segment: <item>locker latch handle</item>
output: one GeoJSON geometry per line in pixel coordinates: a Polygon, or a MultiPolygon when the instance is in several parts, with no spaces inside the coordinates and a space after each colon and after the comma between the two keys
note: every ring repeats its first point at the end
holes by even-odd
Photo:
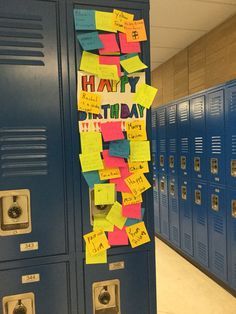
{"type": "Polygon", "coordinates": [[[200,157],[195,157],[194,160],[194,169],[196,172],[200,172],[201,167],[200,162],[200,157]]]}
{"type": "Polygon", "coordinates": [[[218,212],[219,210],[219,199],[218,195],[212,195],[211,198],[211,206],[213,210],[218,212]]]}
{"type": "Polygon", "coordinates": [[[195,202],[197,205],[201,205],[201,191],[199,190],[195,190],[195,202]]]}
{"type": "Polygon", "coordinates": [[[236,177],[236,160],[231,160],[231,175],[232,177],[236,177]]]}
{"type": "Polygon", "coordinates": [[[182,186],[181,189],[181,195],[183,200],[186,200],[187,198],[187,187],[186,186],[182,186]]]}
{"type": "Polygon", "coordinates": [[[165,189],[165,183],[162,179],[160,182],[160,189],[163,193],[165,189]]]}
{"type": "Polygon", "coordinates": [[[174,196],[175,194],[175,187],[174,183],[171,182],[170,185],[170,194],[174,196]]]}
{"type": "Polygon", "coordinates": [[[182,170],[186,170],[186,157],[185,156],[181,156],[181,168],[182,170]]]}
{"type": "Polygon", "coordinates": [[[160,155],[160,166],[163,167],[164,167],[164,156],[162,155],[160,155]]]}
{"type": "Polygon", "coordinates": [[[174,168],[174,156],[169,156],[169,166],[170,168],[174,168]]]}
{"type": "Polygon", "coordinates": [[[236,200],[232,200],[231,205],[231,207],[232,217],[236,219],[236,200]]]}
{"type": "Polygon", "coordinates": [[[214,158],[212,158],[211,161],[211,173],[214,174],[218,174],[218,159],[214,158]]]}

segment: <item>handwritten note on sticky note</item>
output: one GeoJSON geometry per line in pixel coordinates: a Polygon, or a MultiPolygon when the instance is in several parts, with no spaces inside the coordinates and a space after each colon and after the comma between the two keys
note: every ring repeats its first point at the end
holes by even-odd
{"type": "Polygon", "coordinates": [[[132,173],[138,172],[143,173],[149,173],[149,166],[147,161],[136,162],[132,162],[129,160],[128,159],[129,171],[132,173]]]}
{"type": "Polygon", "coordinates": [[[134,96],[134,101],[139,104],[148,109],[150,108],[154,100],[157,93],[158,89],[146,84],[141,84],[138,88],[135,95],[134,96]]]}
{"type": "Polygon", "coordinates": [[[99,30],[111,32],[117,32],[113,25],[113,13],[98,11],[95,12],[96,29],[99,30]]]}
{"type": "Polygon", "coordinates": [[[122,193],[122,203],[126,206],[139,203],[142,203],[143,199],[142,200],[142,196],[141,194],[136,196],[135,196],[131,193],[122,193]]]}
{"type": "Polygon", "coordinates": [[[120,61],[121,64],[125,71],[129,73],[133,73],[147,68],[147,67],[140,59],[138,55],[134,56],[133,56],[120,61]]]}
{"type": "Polygon", "coordinates": [[[124,226],[127,219],[126,217],[123,217],[122,212],[122,205],[118,202],[116,201],[110,210],[106,218],[111,223],[117,227],[121,230],[122,230],[124,226]]]}
{"type": "Polygon", "coordinates": [[[81,143],[81,147],[82,153],[99,152],[101,152],[103,148],[102,145],[102,137],[100,132],[94,132],[90,131],[88,132],[81,132],[80,135],[81,143]]]}
{"type": "Polygon", "coordinates": [[[94,183],[95,184],[105,183],[101,181],[99,175],[98,171],[91,171],[89,172],[83,172],[83,175],[89,187],[92,188],[94,187],[94,183]]]}
{"type": "Polygon", "coordinates": [[[86,257],[85,262],[87,265],[96,264],[106,264],[107,262],[107,252],[106,250],[94,256],[90,255],[89,251],[88,250],[86,246],[86,257]]]}
{"type": "Polygon", "coordinates": [[[93,74],[97,74],[98,73],[99,61],[99,56],[95,54],[85,51],[83,51],[83,52],[80,65],[80,70],[83,71],[88,72],[93,74]]]}
{"type": "Polygon", "coordinates": [[[132,248],[134,248],[150,242],[150,238],[144,222],[139,222],[141,223],[138,223],[129,227],[126,227],[126,231],[129,238],[130,243],[132,248]]]}
{"type": "Polygon", "coordinates": [[[135,15],[131,14],[118,10],[113,10],[113,26],[116,30],[124,33],[126,31],[125,27],[125,23],[131,21],[133,21],[134,16],[135,15]]]}
{"type": "Polygon", "coordinates": [[[115,179],[110,179],[110,183],[114,183],[116,186],[116,191],[118,192],[122,192],[131,193],[130,189],[129,188],[126,183],[125,184],[124,178],[119,178],[115,179]]]}
{"type": "Polygon", "coordinates": [[[79,97],[78,110],[87,112],[95,114],[99,114],[101,109],[101,96],[100,94],[83,91],[79,91],[79,97]]]}
{"type": "Polygon", "coordinates": [[[117,157],[113,157],[109,155],[109,151],[108,150],[104,150],[102,153],[104,161],[105,167],[108,168],[113,168],[122,167],[126,166],[126,163],[124,159],[122,158],[117,157]]]}
{"type": "Polygon", "coordinates": [[[87,10],[75,9],[74,12],[75,30],[94,30],[96,29],[95,20],[95,11],[93,10],[87,10]]]}
{"type": "Polygon", "coordinates": [[[116,65],[106,65],[100,64],[98,67],[98,72],[97,74],[99,78],[104,79],[118,81],[120,80],[120,78],[118,74],[118,69],[116,65]]]}
{"type": "Polygon", "coordinates": [[[148,141],[130,141],[130,160],[131,162],[144,161],[149,161],[151,160],[150,149],[150,142],[148,141]]]}
{"type": "Polygon", "coordinates": [[[105,217],[94,217],[93,227],[94,231],[97,230],[102,230],[106,232],[110,231],[111,233],[114,229],[114,225],[109,222],[105,217]]]}
{"type": "Polygon", "coordinates": [[[119,33],[119,37],[121,52],[125,54],[138,53],[142,52],[141,51],[141,46],[139,42],[128,42],[127,39],[127,35],[122,33],[119,33]]]}
{"type": "Polygon", "coordinates": [[[143,120],[135,120],[130,122],[128,121],[127,120],[126,125],[127,139],[131,141],[142,141],[147,140],[146,127],[146,122],[143,120]]]}
{"type": "Polygon", "coordinates": [[[93,256],[103,252],[108,249],[110,248],[110,246],[108,242],[108,240],[104,231],[100,230],[96,230],[83,236],[84,239],[86,244],[86,248],[88,249],[90,255],[93,256]]]}
{"type": "Polygon", "coordinates": [[[115,65],[117,66],[118,76],[121,77],[122,73],[121,74],[120,58],[119,56],[99,56],[99,61],[102,66],[102,64],[107,65],[115,65]]]}
{"type": "Polygon", "coordinates": [[[112,156],[119,157],[128,158],[130,154],[130,142],[127,140],[119,140],[117,141],[113,141],[110,143],[109,150],[109,155],[112,156]]]}
{"type": "Polygon", "coordinates": [[[141,211],[141,203],[137,203],[139,204],[126,205],[128,206],[123,205],[122,208],[122,213],[124,217],[136,219],[141,219],[142,216],[141,211]]]}
{"type": "Polygon", "coordinates": [[[145,41],[147,40],[147,36],[146,31],[145,24],[143,19],[140,20],[132,21],[125,22],[125,32],[127,36],[127,41],[130,42],[136,42],[145,41]]]}
{"type": "Polygon", "coordinates": [[[114,34],[99,34],[99,38],[103,45],[103,48],[99,49],[99,54],[102,55],[113,54],[120,53],[120,49],[118,44],[117,42],[116,35],[114,34]]]}
{"type": "Polygon", "coordinates": [[[103,137],[103,139],[105,142],[119,140],[124,139],[124,135],[122,131],[121,124],[121,122],[108,122],[104,123],[101,123],[101,130],[103,137]]]}
{"type": "Polygon", "coordinates": [[[145,210],[143,207],[141,210],[142,214],[142,218],[140,219],[138,219],[128,218],[126,222],[125,226],[130,226],[140,222],[141,221],[142,221],[144,216],[145,210]]]}
{"type": "Polygon", "coordinates": [[[104,167],[101,157],[100,153],[98,152],[93,152],[95,153],[84,154],[84,153],[79,155],[80,160],[83,173],[84,172],[99,170],[103,169],[104,167]]]}
{"type": "Polygon", "coordinates": [[[99,171],[99,175],[101,180],[105,180],[119,178],[121,177],[120,169],[117,167],[115,168],[104,168],[104,169],[99,171]]]}
{"type": "Polygon", "coordinates": [[[110,205],[115,203],[115,184],[111,183],[106,183],[108,184],[95,184],[94,187],[94,193],[95,205],[110,205]]]}
{"type": "Polygon", "coordinates": [[[142,193],[150,188],[151,188],[151,186],[150,184],[144,175],[145,174],[139,173],[135,173],[129,177],[125,179],[126,184],[127,184],[134,196],[136,196],[142,194],[142,193]]]}
{"type": "Polygon", "coordinates": [[[128,245],[129,243],[128,237],[124,227],[122,230],[120,230],[115,227],[114,231],[108,233],[108,241],[111,246],[124,245],[128,245]]]}
{"type": "Polygon", "coordinates": [[[91,32],[87,33],[77,34],[77,38],[79,42],[83,49],[84,50],[89,51],[97,49],[100,49],[104,47],[103,44],[98,35],[98,32],[91,32]]]}

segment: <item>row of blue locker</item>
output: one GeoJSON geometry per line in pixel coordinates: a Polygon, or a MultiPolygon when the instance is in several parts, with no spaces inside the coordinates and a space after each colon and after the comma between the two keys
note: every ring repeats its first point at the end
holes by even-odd
{"type": "Polygon", "coordinates": [[[207,180],[213,184],[226,185],[236,188],[236,86],[235,81],[230,83],[213,88],[198,94],[167,105],[160,107],[153,111],[153,140],[157,141],[157,156],[157,169],[159,173],[177,174],[187,178],[191,178],[199,180],[207,180]]]}

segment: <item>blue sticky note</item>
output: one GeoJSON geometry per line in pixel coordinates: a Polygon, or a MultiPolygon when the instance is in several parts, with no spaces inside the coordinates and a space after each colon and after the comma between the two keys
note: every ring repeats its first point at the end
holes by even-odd
{"type": "Polygon", "coordinates": [[[141,211],[142,215],[142,219],[134,219],[128,218],[125,224],[125,226],[130,226],[135,224],[138,223],[143,220],[144,215],[145,211],[145,208],[142,208],[141,211]]]}
{"type": "Polygon", "coordinates": [[[101,181],[99,175],[98,171],[91,171],[89,172],[84,172],[83,175],[87,183],[90,188],[94,188],[94,184],[97,184],[104,183],[104,181],[101,181]]]}
{"type": "Polygon", "coordinates": [[[83,49],[84,50],[88,51],[102,48],[104,47],[103,44],[98,35],[98,32],[89,32],[87,33],[77,34],[77,38],[79,41],[83,49]]]}
{"type": "Polygon", "coordinates": [[[87,10],[75,9],[74,11],[75,29],[78,30],[96,30],[95,13],[95,11],[93,10],[87,10]]]}
{"type": "Polygon", "coordinates": [[[111,156],[124,158],[128,158],[130,154],[130,142],[127,140],[116,140],[118,141],[114,141],[110,142],[109,151],[109,155],[111,156]]]}

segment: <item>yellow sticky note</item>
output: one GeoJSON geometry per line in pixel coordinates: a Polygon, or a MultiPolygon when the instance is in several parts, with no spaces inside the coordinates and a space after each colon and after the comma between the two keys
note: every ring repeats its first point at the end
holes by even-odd
{"type": "Polygon", "coordinates": [[[143,173],[149,173],[149,166],[147,161],[135,162],[131,162],[129,159],[128,161],[129,171],[132,173],[138,172],[143,173]]]}
{"type": "Polygon", "coordinates": [[[145,24],[143,19],[139,20],[133,21],[127,21],[125,24],[125,32],[127,36],[127,41],[130,42],[136,42],[145,41],[147,40],[147,36],[146,31],[145,24]]]}
{"type": "Polygon", "coordinates": [[[98,11],[96,11],[95,14],[96,28],[97,30],[101,30],[111,32],[117,32],[113,25],[113,13],[98,11]]]}
{"type": "Polygon", "coordinates": [[[151,160],[150,149],[150,142],[148,141],[130,141],[130,160],[131,162],[144,161],[149,161],[151,160]]]}
{"type": "Polygon", "coordinates": [[[85,51],[83,51],[83,52],[80,65],[80,70],[83,71],[88,72],[93,74],[97,74],[98,72],[99,60],[99,56],[95,54],[85,51]]]}
{"type": "Polygon", "coordinates": [[[100,132],[96,132],[90,131],[92,132],[82,132],[80,133],[81,145],[82,153],[87,154],[88,154],[91,152],[100,152],[103,150],[102,141],[102,137],[100,132]]]}
{"type": "Polygon", "coordinates": [[[118,10],[113,10],[113,27],[118,31],[125,33],[126,29],[125,28],[125,23],[131,21],[133,21],[134,16],[135,15],[131,14],[118,10]]]}
{"type": "Polygon", "coordinates": [[[107,220],[121,230],[122,230],[126,222],[127,218],[122,216],[122,206],[119,202],[115,202],[111,209],[106,217],[107,220]]]}
{"type": "Polygon", "coordinates": [[[140,59],[138,55],[137,56],[131,57],[124,60],[121,60],[120,62],[125,71],[129,73],[133,73],[147,68],[147,67],[140,59]]]}
{"type": "Polygon", "coordinates": [[[85,262],[87,265],[96,264],[106,264],[107,262],[107,252],[106,250],[94,256],[90,255],[89,251],[88,250],[86,245],[86,258],[85,262]]]}
{"type": "Polygon", "coordinates": [[[108,184],[95,184],[94,187],[94,193],[95,205],[110,205],[115,203],[115,184],[111,183],[106,183],[108,184]]]}
{"type": "Polygon", "coordinates": [[[102,79],[106,79],[110,80],[119,81],[120,79],[118,73],[118,69],[116,65],[99,65],[98,70],[98,77],[102,79]]]}
{"type": "Polygon", "coordinates": [[[120,169],[118,168],[105,168],[104,166],[104,169],[99,171],[99,174],[100,180],[105,180],[119,178],[121,177],[120,169]]]}
{"type": "Polygon", "coordinates": [[[138,88],[135,95],[134,96],[134,101],[139,104],[148,109],[150,108],[155,98],[158,89],[146,84],[141,84],[138,88]]]}
{"type": "Polygon", "coordinates": [[[99,152],[96,152],[92,153],[88,153],[84,154],[84,153],[79,155],[80,161],[81,162],[82,172],[86,172],[91,171],[100,170],[104,168],[100,153],[99,152]]]}
{"type": "Polygon", "coordinates": [[[105,217],[94,217],[93,228],[93,230],[102,230],[106,232],[113,232],[114,228],[114,225],[108,221],[105,217]]]}
{"type": "Polygon", "coordinates": [[[134,194],[128,193],[122,193],[122,199],[123,205],[126,205],[124,206],[135,204],[142,203],[143,199],[142,200],[142,196],[141,194],[137,196],[132,195],[134,194]]]}
{"type": "Polygon", "coordinates": [[[78,110],[87,112],[95,114],[99,114],[101,109],[101,95],[96,93],[89,92],[83,91],[79,91],[78,94],[78,110]]]}
{"type": "Polygon", "coordinates": [[[127,139],[131,141],[142,141],[147,140],[146,126],[146,122],[143,120],[136,120],[129,122],[130,121],[126,121],[126,125],[127,139]]]}
{"type": "Polygon", "coordinates": [[[83,236],[84,239],[86,244],[86,248],[88,249],[90,255],[93,256],[105,251],[106,250],[110,248],[110,246],[108,242],[108,240],[104,231],[102,230],[97,230],[83,236]]]}
{"type": "Polygon", "coordinates": [[[125,179],[126,184],[127,184],[131,191],[134,196],[137,196],[141,194],[145,191],[152,187],[151,186],[150,184],[144,175],[145,174],[139,173],[134,173],[134,174],[125,179]]]}
{"type": "Polygon", "coordinates": [[[126,232],[128,236],[132,249],[133,248],[140,246],[147,243],[151,241],[147,230],[144,222],[139,222],[141,223],[138,223],[128,227],[126,227],[126,232]]]}

